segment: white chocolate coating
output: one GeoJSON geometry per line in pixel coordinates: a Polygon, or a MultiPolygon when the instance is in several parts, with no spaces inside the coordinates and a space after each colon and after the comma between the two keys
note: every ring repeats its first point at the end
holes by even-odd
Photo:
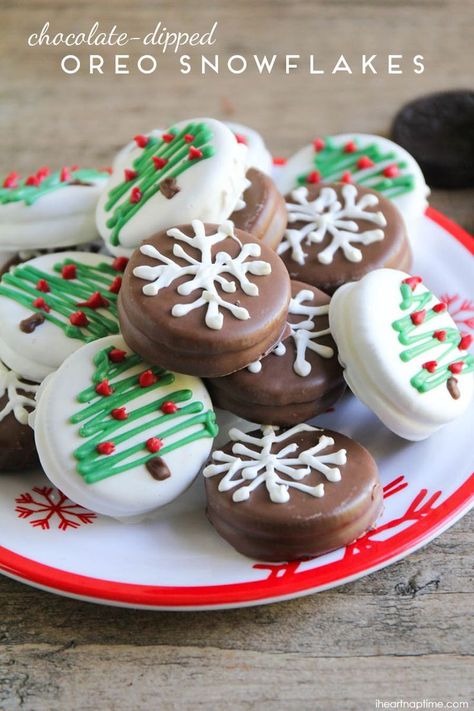
{"type": "MultiPolygon", "coordinates": [[[[425,362],[435,358],[444,349],[443,342],[435,343],[431,351],[420,355],[405,363],[399,356],[404,347],[398,340],[398,334],[391,324],[406,313],[400,310],[400,284],[408,275],[400,270],[380,269],[367,274],[360,281],[343,285],[333,295],[329,310],[330,329],[338,347],[340,361],[344,368],[344,376],[353,393],[374,412],[387,427],[403,438],[415,441],[426,438],[442,426],[462,414],[470,404],[474,390],[474,374],[470,373],[456,375],[461,396],[456,400],[450,395],[445,383],[421,393],[409,382],[425,362]]],[[[442,311],[429,325],[441,330],[456,327],[453,320],[447,311],[442,311]]],[[[417,288],[417,294],[428,290],[421,283],[417,288]]],[[[434,296],[430,307],[438,301],[434,296]]]]}
{"type": "MultiPolygon", "coordinates": [[[[110,238],[112,230],[106,225],[113,212],[105,210],[110,190],[122,183],[125,169],[133,169],[133,163],[142,153],[142,149],[137,146],[130,148],[126,146],[119,154],[115,160],[111,177],[99,201],[96,214],[97,227],[112,254],[128,256],[142,241],[163,230],[198,219],[210,223],[218,223],[229,217],[245,188],[245,180],[247,148],[243,144],[239,144],[230,130],[222,123],[214,119],[206,118],[200,118],[180,122],[174,126],[178,131],[184,128],[190,123],[204,123],[211,129],[213,136],[211,143],[215,150],[213,155],[197,163],[179,175],[177,179],[180,191],[169,200],[159,191],[154,194],[122,228],[119,236],[120,244],[112,246],[110,238]]],[[[130,190],[116,204],[122,204],[130,199],[130,190]]],[[[154,135],[160,132],[154,131],[154,135]]]]}
{"type": "MultiPolygon", "coordinates": [[[[190,486],[211,451],[213,438],[208,437],[188,443],[162,456],[171,474],[169,478],[159,481],[153,478],[144,464],[93,483],[87,483],[76,469],[76,460],[72,453],[88,439],[79,435],[79,424],[71,423],[70,417],[88,405],[77,401],[78,394],[91,385],[95,369],[93,358],[102,349],[113,346],[130,354],[130,350],[120,336],[110,336],[87,345],[69,357],[57,371],[49,377],[42,387],[35,417],[35,439],[41,463],[48,478],[73,501],[95,512],[129,522],[133,522],[153,514],[158,509],[174,500],[190,486]]],[[[206,410],[212,410],[212,404],[202,381],[194,377],[176,374],[175,382],[153,390],[143,389],[142,394],[128,404],[130,411],[140,408],[180,389],[192,390],[192,401],[200,400],[206,410]]],[[[121,452],[121,447],[140,444],[149,437],[157,436],[156,416],[153,412],[146,416],[150,426],[146,431],[133,435],[124,443],[117,445],[117,452],[121,452]]],[[[142,364],[122,374],[124,378],[134,372],[139,373],[149,366],[142,364]]],[[[195,432],[203,425],[194,425],[185,431],[186,436],[195,432]]],[[[168,437],[167,444],[180,439],[179,433],[168,437]]],[[[133,428],[138,423],[126,420],[124,428],[133,428]]]]}
{"type": "Polygon", "coordinates": [[[248,126],[237,123],[225,121],[225,123],[233,133],[241,136],[245,139],[248,150],[246,165],[247,169],[255,168],[271,176],[273,173],[273,161],[270,153],[266,146],[262,136],[256,131],[248,126]]]}
{"type": "MultiPolygon", "coordinates": [[[[68,337],[61,328],[46,320],[31,333],[25,333],[20,328],[19,323],[32,315],[33,311],[13,300],[0,294],[0,359],[9,367],[25,379],[40,382],[50,373],[57,369],[68,356],[83,345],[83,340],[68,337]]],[[[31,265],[48,274],[56,274],[53,269],[54,265],[68,258],[89,265],[96,265],[103,262],[111,264],[113,260],[108,256],[82,252],[60,252],[41,256],[24,263],[31,265]]],[[[109,318],[113,318],[108,311],[100,309],[98,310],[109,318]]],[[[67,323],[67,318],[55,313],[59,320],[67,323]]],[[[47,298],[48,294],[42,294],[47,298]]]]}
{"type": "Polygon", "coordinates": [[[95,223],[95,212],[98,200],[109,176],[105,173],[101,176],[90,180],[91,185],[67,185],[42,196],[29,206],[23,201],[0,204],[0,249],[15,252],[23,250],[50,249],[80,245],[90,242],[97,237],[97,229],[95,223]]]}
{"type": "MultiPolygon", "coordinates": [[[[406,167],[401,169],[401,174],[411,174],[414,178],[414,188],[408,192],[393,198],[394,203],[400,211],[405,221],[409,236],[415,232],[419,220],[424,213],[428,204],[427,198],[430,192],[418,163],[405,149],[390,140],[377,135],[352,133],[331,136],[331,141],[337,146],[342,146],[354,140],[361,149],[371,144],[375,144],[384,152],[394,152],[398,161],[406,162],[406,167]]],[[[314,148],[311,143],[293,155],[274,177],[281,194],[286,195],[298,186],[297,179],[301,174],[308,173],[313,169],[314,148]]],[[[362,169],[352,174],[352,181],[357,183],[358,178],[368,173],[370,169],[362,169]]],[[[328,176],[324,178],[325,182],[334,182],[334,176],[328,176]]],[[[372,187],[368,181],[364,187],[372,187]]]]}

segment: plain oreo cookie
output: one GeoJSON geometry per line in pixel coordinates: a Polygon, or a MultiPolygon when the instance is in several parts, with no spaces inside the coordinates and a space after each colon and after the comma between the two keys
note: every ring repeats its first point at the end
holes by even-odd
{"type": "Polygon", "coordinates": [[[404,106],[395,117],[392,127],[392,138],[412,154],[421,166],[428,184],[434,187],[449,188],[460,188],[474,186],[474,91],[458,90],[435,93],[415,100],[404,106]]]}

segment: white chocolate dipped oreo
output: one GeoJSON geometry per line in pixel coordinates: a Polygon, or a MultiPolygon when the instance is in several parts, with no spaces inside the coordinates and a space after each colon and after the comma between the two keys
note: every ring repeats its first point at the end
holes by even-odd
{"type": "Polygon", "coordinates": [[[219,222],[229,217],[235,208],[248,184],[245,177],[247,148],[236,140],[229,128],[215,119],[202,118],[179,122],[162,133],[156,131],[135,138],[135,148],[123,151],[115,161],[111,178],[99,201],[96,216],[98,229],[112,253],[128,256],[144,240],[165,229],[197,219],[207,222],[219,222]]]}
{"type": "Polygon", "coordinates": [[[318,138],[292,156],[278,172],[275,179],[281,192],[285,195],[300,186],[316,184],[320,182],[353,182],[381,193],[394,202],[405,220],[409,235],[416,227],[428,204],[427,199],[429,191],[421,170],[414,158],[404,148],[389,140],[378,135],[348,133],[328,137],[318,138]]]}
{"type": "Polygon", "coordinates": [[[398,270],[380,269],[367,274],[359,282],[349,283],[338,289],[332,298],[329,311],[330,328],[337,344],[345,378],[355,395],[371,409],[389,429],[405,439],[416,441],[426,438],[442,426],[461,415],[470,404],[474,389],[474,357],[467,352],[473,337],[460,333],[445,305],[430,292],[419,277],[412,277],[398,270]]]}
{"type": "Polygon", "coordinates": [[[159,367],[152,367],[131,351],[120,336],[111,336],[88,344],[72,355],[44,384],[41,391],[35,417],[35,439],[42,467],[51,481],[72,500],[97,513],[132,522],[153,514],[156,510],[172,501],[188,488],[209,456],[217,428],[211,402],[204,385],[196,378],[173,373],[159,367]]]}
{"type": "Polygon", "coordinates": [[[123,258],[113,259],[104,255],[81,252],[61,252],[41,256],[13,267],[0,279],[0,357],[6,365],[28,380],[40,382],[50,373],[59,367],[66,358],[85,343],[119,331],[116,302],[121,283],[121,274],[127,261],[123,258]]]}
{"type": "Polygon", "coordinates": [[[110,175],[104,170],[80,169],[74,166],[70,168],[64,167],[59,171],[51,172],[45,167],[40,169],[34,174],[24,178],[15,173],[11,173],[6,177],[0,190],[0,250],[15,252],[27,250],[65,248],[92,242],[97,236],[97,229],[95,223],[95,210],[100,195],[110,175]]]}

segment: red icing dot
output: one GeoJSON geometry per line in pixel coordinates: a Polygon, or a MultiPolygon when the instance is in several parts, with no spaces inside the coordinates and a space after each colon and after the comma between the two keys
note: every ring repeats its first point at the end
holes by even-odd
{"type": "Polygon", "coordinates": [[[453,363],[448,366],[448,369],[454,374],[460,374],[464,365],[464,361],[459,361],[453,363]]]}
{"type": "Polygon", "coordinates": [[[112,387],[111,387],[109,382],[108,379],[105,379],[96,385],[95,390],[97,394],[108,397],[109,396],[114,392],[112,387]]]}
{"type": "Polygon", "coordinates": [[[139,203],[142,197],[142,193],[139,187],[137,186],[136,186],[132,188],[130,196],[130,203],[134,204],[139,203]]]}
{"type": "Polygon", "coordinates": [[[358,159],[357,163],[357,167],[360,169],[366,169],[374,166],[375,165],[374,161],[367,156],[363,156],[358,159]]]}
{"type": "Polygon", "coordinates": [[[109,360],[116,363],[121,362],[125,359],[127,354],[126,351],[120,349],[114,348],[109,351],[108,356],[109,360]]]}
{"type": "Polygon", "coordinates": [[[120,276],[116,276],[118,277],[115,277],[108,289],[109,292],[117,294],[120,290],[122,283],[122,279],[120,276]]]}
{"type": "Polygon", "coordinates": [[[461,350],[467,350],[472,343],[473,341],[473,336],[470,334],[462,334],[461,340],[460,341],[458,345],[458,349],[461,350]]]}
{"type": "Polygon", "coordinates": [[[162,157],[157,156],[153,156],[152,158],[155,168],[158,170],[162,169],[168,162],[168,160],[162,157]]]}
{"type": "Polygon", "coordinates": [[[109,306],[110,302],[97,291],[92,294],[85,302],[78,302],[76,306],[91,308],[91,309],[106,308],[109,306]]]}
{"type": "Polygon", "coordinates": [[[136,144],[139,148],[145,148],[149,142],[149,138],[144,135],[140,134],[133,137],[136,144]]]}
{"type": "Polygon", "coordinates": [[[175,138],[175,135],[170,133],[163,133],[161,137],[164,142],[169,143],[175,138]]]}
{"type": "Polygon", "coordinates": [[[437,361],[433,360],[423,363],[422,367],[431,373],[435,372],[436,369],[438,364],[437,361]]]}
{"type": "Polygon", "coordinates": [[[384,176],[388,178],[394,178],[399,176],[400,175],[400,171],[399,167],[395,164],[394,164],[387,166],[383,171],[384,176]]]}
{"type": "Polygon", "coordinates": [[[40,184],[41,180],[38,176],[34,175],[32,175],[27,177],[25,181],[25,185],[29,186],[38,187],[40,184]]]}
{"type": "Polygon", "coordinates": [[[47,293],[50,291],[50,287],[45,279],[41,279],[37,282],[36,287],[36,289],[42,292],[47,293]]]}
{"type": "Polygon", "coordinates": [[[171,414],[175,413],[178,409],[177,405],[172,401],[167,401],[162,404],[160,409],[161,409],[163,413],[167,414],[171,414]]]}
{"type": "Polygon", "coordinates": [[[65,166],[61,169],[60,176],[60,181],[63,182],[67,182],[72,179],[71,178],[71,173],[69,168],[65,166]]]}
{"type": "Polygon", "coordinates": [[[432,310],[437,313],[443,312],[447,309],[447,305],[443,302],[441,302],[433,306],[432,310]]]}
{"type": "Polygon", "coordinates": [[[50,171],[49,167],[45,166],[41,166],[43,167],[39,168],[36,174],[39,179],[41,180],[50,175],[50,171]]]}
{"type": "Polygon", "coordinates": [[[48,313],[51,311],[51,308],[42,297],[37,297],[33,302],[33,307],[41,309],[48,313]]]}
{"type": "Polygon", "coordinates": [[[191,134],[185,134],[184,138],[185,142],[190,143],[192,143],[194,140],[195,136],[191,134]]]}
{"type": "Polygon", "coordinates": [[[310,184],[315,184],[319,183],[321,179],[321,175],[319,171],[315,170],[308,174],[307,179],[306,177],[306,182],[310,184]]]}
{"type": "Polygon", "coordinates": [[[110,174],[114,173],[112,167],[106,166],[104,168],[104,166],[98,169],[100,170],[98,171],[102,172],[106,172],[110,174]]]}
{"type": "Polygon", "coordinates": [[[86,315],[83,311],[77,311],[69,316],[69,320],[71,324],[77,327],[85,327],[89,324],[89,320],[86,315]]]}
{"type": "Polygon", "coordinates": [[[119,256],[114,259],[112,263],[112,268],[117,271],[124,272],[129,260],[128,258],[123,256],[119,256]]]}
{"type": "Polygon", "coordinates": [[[414,291],[417,285],[421,283],[422,283],[422,278],[419,276],[412,276],[403,280],[402,283],[406,284],[414,291]]]}
{"type": "Polygon", "coordinates": [[[350,141],[344,145],[344,152],[347,153],[352,153],[357,151],[357,147],[354,141],[350,141]]]}
{"type": "Polygon", "coordinates": [[[147,370],[140,374],[139,379],[139,383],[141,387],[148,387],[152,385],[158,381],[158,377],[154,374],[152,370],[147,370]]]}
{"type": "Polygon", "coordinates": [[[438,330],[433,333],[433,337],[442,342],[446,340],[446,338],[447,334],[445,330],[438,330]]]}
{"type": "Polygon", "coordinates": [[[98,444],[96,448],[100,455],[108,455],[112,454],[115,450],[115,445],[113,442],[109,441],[98,444]]]}
{"type": "Polygon", "coordinates": [[[312,143],[314,151],[318,152],[322,151],[325,147],[325,142],[322,138],[318,137],[312,142],[312,143]]]}
{"type": "Polygon", "coordinates": [[[63,279],[70,280],[75,279],[77,274],[77,268],[75,264],[67,264],[62,267],[61,271],[61,275],[63,279]]]}
{"type": "Polygon", "coordinates": [[[77,171],[78,169],[79,171],[79,166],[77,164],[73,164],[75,165],[70,166],[70,170],[73,172],[77,171]]]}
{"type": "Polygon", "coordinates": [[[279,166],[284,165],[286,164],[287,160],[286,158],[282,157],[273,157],[273,165],[279,166]]]}
{"type": "Polygon", "coordinates": [[[247,145],[248,142],[246,137],[241,134],[237,133],[235,134],[234,134],[237,141],[237,142],[242,144],[247,145]]]}
{"type": "Polygon", "coordinates": [[[421,311],[416,311],[411,314],[410,316],[412,323],[416,326],[422,324],[426,316],[426,310],[419,310],[421,311]]]}
{"type": "Polygon", "coordinates": [[[350,171],[345,171],[341,177],[341,182],[346,183],[351,183],[352,181],[352,177],[350,171]]]}
{"type": "Polygon", "coordinates": [[[14,172],[10,172],[6,177],[4,180],[3,185],[4,188],[10,188],[10,189],[18,187],[18,181],[20,177],[19,173],[14,172]]]}
{"type": "Polygon", "coordinates": [[[151,453],[155,453],[159,451],[163,446],[163,441],[156,437],[150,437],[146,442],[146,447],[151,453]]]}
{"type": "Polygon", "coordinates": [[[128,414],[125,407],[118,407],[120,408],[115,408],[111,411],[111,415],[114,419],[119,420],[124,420],[128,418],[128,414]]]}
{"type": "Polygon", "coordinates": [[[189,160],[193,160],[202,158],[203,154],[201,150],[192,145],[191,145],[189,149],[189,160]]]}
{"type": "Polygon", "coordinates": [[[136,171],[129,169],[125,169],[124,172],[124,178],[126,182],[134,180],[137,176],[138,175],[137,171],[136,171]]]}

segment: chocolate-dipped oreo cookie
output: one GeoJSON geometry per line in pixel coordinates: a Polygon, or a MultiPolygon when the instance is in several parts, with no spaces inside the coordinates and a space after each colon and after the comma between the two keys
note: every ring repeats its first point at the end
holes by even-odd
{"type": "Polygon", "coordinates": [[[38,463],[33,431],[28,424],[28,416],[35,408],[35,396],[38,386],[31,383],[20,380],[17,374],[7,368],[0,362],[0,472],[31,468],[38,463]]]}
{"type": "Polygon", "coordinates": [[[287,213],[284,200],[270,176],[252,167],[247,173],[246,177],[250,184],[242,196],[242,202],[229,218],[234,222],[235,227],[249,233],[254,237],[262,241],[273,249],[277,248],[284,234],[287,222],[287,213]]]}
{"type": "Polygon", "coordinates": [[[405,105],[395,117],[392,128],[392,137],[413,155],[419,163],[429,184],[434,187],[449,188],[462,188],[474,185],[474,91],[457,90],[434,93],[417,99],[405,105]]]}
{"type": "Polygon", "coordinates": [[[122,296],[119,300],[120,323],[124,337],[130,347],[148,361],[183,373],[212,377],[222,376],[246,366],[268,352],[280,339],[286,324],[286,316],[290,295],[290,282],[284,264],[272,250],[246,233],[238,230],[228,221],[220,225],[209,225],[195,219],[191,224],[164,231],[145,242],[133,255],[124,275],[122,296]]]}
{"type": "Polygon", "coordinates": [[[336,346],[330,334],[328,321],[329,297],[317,289],[301,282],[293,281],[288,316],[290,335],[275,348],[269,355],[245,368],[222,378],[214,378],[206,381],[214,404],[248,420],[264,424],[270,422],[275,425],[293,425],[312,418],[330,407],[342,394],[345,388],[341,367],[338,361],[336,346]]]}
{"type": "Polygon", "coordinates": [[[233,428],[229,433],[230,440],[221,451],[214,451],[211,463],[203,471],[206,486],[208,518],[221,536],[245,556],[268,561],[284,561],[319,555],[351,543],[372,527],[382,510],[382,491],[376,464],[369,452],[356,442],[344,435],[305,424],[300,424],[283,432],[268,425],[247,434],[233,428]]]}
{"type": "Polygon", "coordinates": [[[353,184],[333,183],[298,188],[287,196],[288,224],[287,229],[277,251],[285,263],[292,279],[297,279],[313,285],[330,295],[344,283],[358,280],[367,273],[379,267],[408,268],[411,264],[411,254],[403,219],[393,203],[374,191],[353,184]]]}

